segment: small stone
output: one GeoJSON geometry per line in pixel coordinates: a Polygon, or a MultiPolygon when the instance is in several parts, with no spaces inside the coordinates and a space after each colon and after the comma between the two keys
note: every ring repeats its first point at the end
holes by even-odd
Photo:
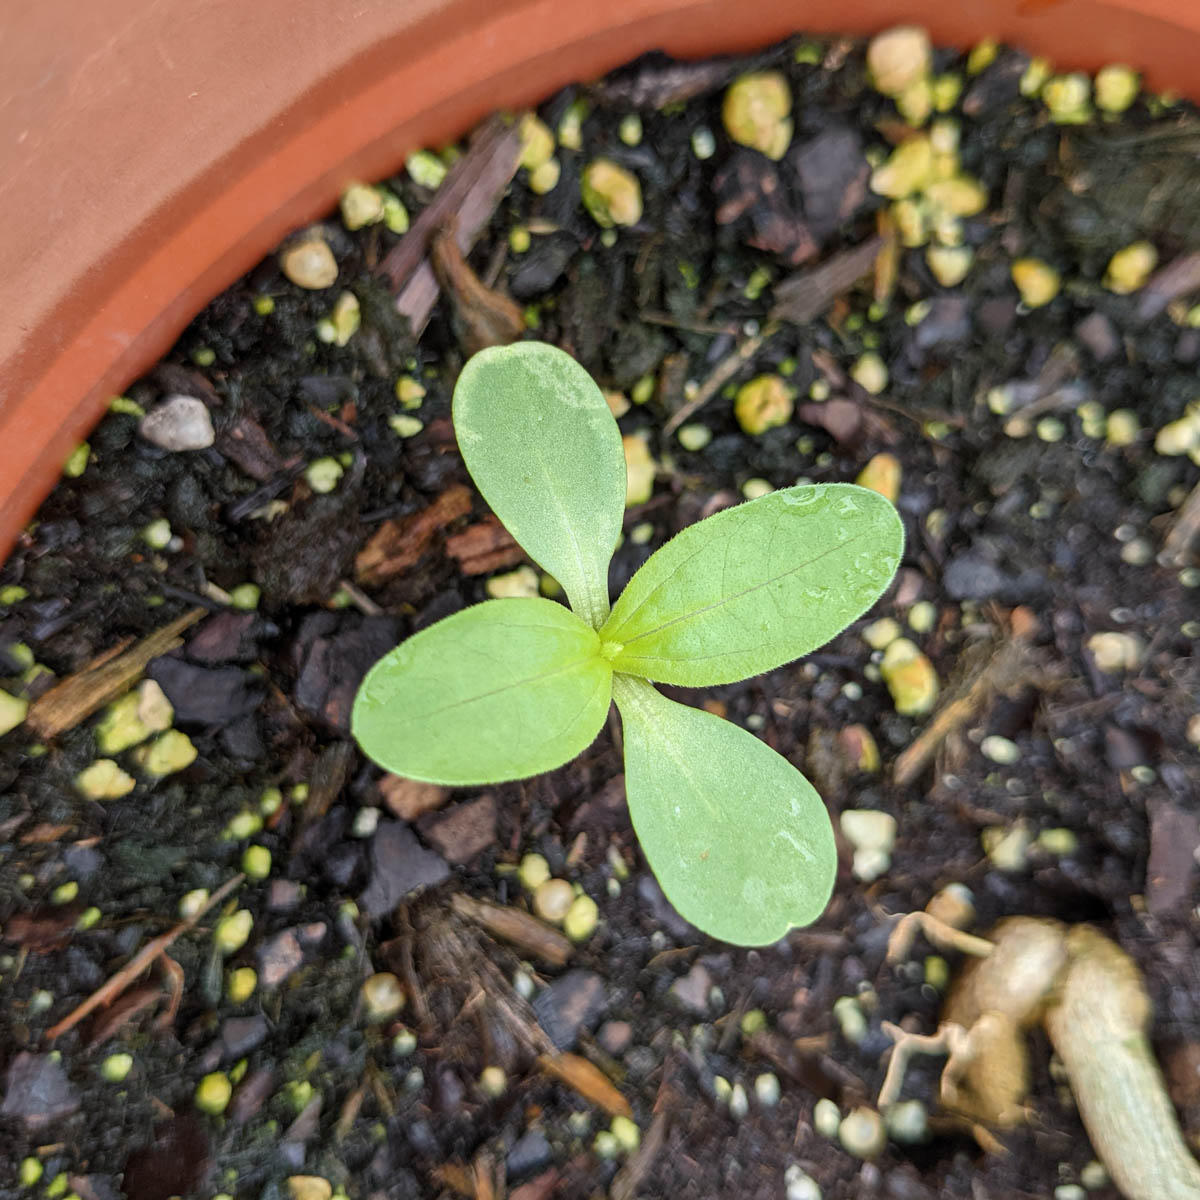
{"type": "Polygon", "coordinates": [[[835,1102],[824,1097],[816,1102],[813,1112],[813,1124],[816,1131],[829,1138],[836,1137],[842,1120],[840,1110],[835,1102]]]}
{"type": "Polygon", "coordinates": [[[739,387],[734,401],[734,415],[739,425],[745,433],[755,437],[769,429],[785,425],[793,416],[795,391],[778,374],[761,375],[739,387]]]}
{"type": "Polygon", "coordinates": [[[1042,99],[1050,113],[1051,119],[1060,124],[1079,124],[1087,121],[1091,114],[1091,81],[1087,75],[1081,72],[1075,72],[1071,74],[1050,78],[1041,89],[1042,99]]]}
{"type": "Polygon", "coordinates": [[[313,231],[286,246],[280,257],[280,266],[286,278],[296,286],[309,290],[320,290],[330,287],[336,282],[338,274],[338,264],[330,247],[323,237],[313,231]]]}
{"type": "Polygon", "coordinates": [[[491,599],[536,597],[540,594],[538,577],[536,571],[528,565],[523,565],[512,571],[490,577],[485,584],[485,590],[491,599]]]}
{"type": "Polygon", "coordinates": [[[1021,756],[1020,748],[1009,739],[998,735],[989,735],[983,739],[980,745],[981,752],[985,758],[1002,765],[1011,765],[1017,762],[1021,756]]]}
{"type": "Polygon", "coordinates": [[[835,1001],[832,1011],[844,1039],[855,1046],[864,1041],[868,1032],[868,1023],[860,1005],[855,997],[841,996],[835,1001]]]}
{"type": "Polygon", "coordinates": [[[647,502],[652,495],[657,467],[645,438],[637,435],[628,435],[621,437],[626,463],[626,508],[630,508],[647,502]]]}
{"type": "Polygon", "coordinates": [[[449,867],[441,856],[421,846],[413,832],[406,825],[392,821],[381,821],[372,842],[372,867],[371,880],[358,901],[369,919],[376,920],[388,915],[405,896],[419,889],[434,886],[449,877],[449,867]]]}
{"type": "Polygon", "coordinates": [[[574,900],[563,919],[563,931],[572,942],[581,943],[590,938],[595,931],[599,920],[598,904],[588,895],[580,895],[574,900]]]}
{"type": "Polygon", "coordinates": [[[691,452],[698,452],[704,449],[712,439],[712,431],[705,425],[695,423],[682,425],[677,432],[678,441],[685,449],[691,452]]]}
{"type": "Polygon", "coordinates": [[[868,45],[866,60],[874,88],[884,95],[894,97],[904,92],[929,74],[932,62],[932,49],[929,37],[925,30],[916,26],[900,26],[875,36],[868,45]]]}
{"type": "Polygon", "coordinates": [[[604,981],[597,973],[573,968],[538,993],[532,1000],[532,1007],[539,1022],[557,1049],[564,1051],[572,1049],[578,1038],[580,1029],[593,1029],[606,1004],[604,981]]]}
{"type": "Polygon", "coordinates": [[[538,195],[544,195],[554,190],[561,177],[561,164],[558,159],[552,158],[529,173],[528,182],[531,191],[538,195]]]}
{"type": "Polygon", "coordinates": [[[1087,1196],[1086,1190],[1081,1186],[1077,1184],[1065,1184],[1057,1186],[1054,1190],[1053,1195],[1054,1200],[1086,1200],[1087,1196]]]}
{"type": "Polygon", "coordinates": [[[901,200],[922,191],[931,181],[934,168],[934,155],[929,138],[925,135],[918,135],[903,142],[896,148],[885,162],[874,170],[870,178],[870,187],[875,194],[896,200],[901,200]]]}
{"type": "Polygon", "coordinates": [[[897,821],[891,814],[877,810],[861,809],[847,809],[840,814],[840,826],[843,834],[856,849],[871,849],[889,852],[894,848],[897,830],[897,821]]]}
{"type": "Polygon", "coordinates": [[[406,1002],[406,996],[402,985],[396,975],[386,972],[380,972],[369,977],[362,985],[361,994],[368,1021],[372,1023],[386,1022],[403,1010],[406,1002]]]}
{"type": "Polygon", "coordinates": [[[744,1086],[740,1082],[733,1085],[730,1092],[728,1102],[730,1114],[735,1120],[742,1120],[749,1114],[749,1102],[744,1086]]]}
{"type": "Polygon", "coordinates": [[[505,1163],[508,1179],[516,1179],[542,1169],[549,1165],[553,1160],[553,1149],[542,1130],[531,1130],[518,1139],[509,1152],[505,1163]]]}
{"type": "Polygon", "coordinates": [[[585,167],[581,180],[581,199],[587,211],[602,229],[636,225],[642,215],[642,195],[637,177],[627,169],[608,159],[598,158],[585,167]]]}
{"type": "Polygon", "coordinates": [[[1139,74],[1131,68],[1122,64],[1111,64],[1100,69],[1095,78],[1094,93],[1096,106],[1105,112],[1115,114],[1123,112],[1130,107],[1139,93],[1141,82],[1139,74]]]}
{"type": "Polygon", "coordinates": [[[384,220],[384,198],[381,189],[370,185],[356,183],[350,185],[342,195],[340,205],[343,222],[348,230],[353,231],[384,220]]]}
{"type": "Polygon", "coordinates": [[[213,446],[215,434],[210,413],[203,401],[194,397],[182,395],[172,395],[162,401],[149,411],[139,424],[139,434],[144,440],[170,452],[194,451],[213,446]]]}
{"type": "Polygon", "coordinates": [[[220,919],[214,928],[213,935],[214,947],[223,955],[235,954],[247,941],[253,925],[253,916],[248,909],[238,909],[233,913],[220,919]]]}
{"type": "Polygon", "coordinates": [[[141,769],[152,778],[163,778],[186,768],[196,759],[198,752],[186,734],[173,729],[165,732],[148,745],[139,747],[135,757],[141,769]]]}
{"type": "Polygon", "coordinates": [[[850,375],[864,390],[873,395],[879,395],[886,389],[889,379],[888,370],[881,357],[873,351],[867,351],[859,357],[850,370],[850,375]]]}
{"type": "Polygon", "coordinates": [[[134,778],[128,774],[112,759],[102,758],[96,760],[77,775],[74,782],[77,790],[88,799],[99,801],[117,799],[129,793],[136,785],[134,778]]]}
{"type": "Polygon", "coordinates": [[[626,1154],[632,1154],[637,1150],[640,1143],[640,1130],[634,1121],[624,1115],[616,1115],[610,1125],[610,1130],[617,1141],[619,1147],[626,1154]]]}
{"type": "Polygon", "coordinates": [[[1022,822],[1018,822],[1010,828],[999,826],[984,829],[981,836],[981,842],[984,852],[997,870],[1008,872],[1019,872],[1025,870],[1028,864],[1028,849],[1032,839],[1028,827],[1022,822]]]}
{"type": "Polygon", "coordinates": [[[629,1047],[632,1043],[634,1034],[632,1025],[626,1021],[611,1020],[604,1023],[600,1028],[597,1034],[597,1041],[606,1052],[615,1057],[620,1057],[629,1047]]]}
{"type": "Polygon", "coordinates": [[[919,1144],[928,1138],[928,1114],[925,1105],[919,1100],[913,1099],[898,1102],[890,1107],[885,1115],[885,1122],[888,1133],[895,1142],[905,1145],[919,1144]]]}
{"type": "Polygon", "coordinates": [[[816,1181],[808,1175],[796,1164],[790,1164],[784,1172],[785,1192],[785,1200],[822,1200],[822,1192],[816,1181]]]}
{"type": "Polygon", "coordinates": [[[902,472],[901,464],[895,456],[883,451],[871,458],[855,480],[858,485],[876,492],[895,504],[899,498],[902,472]]]}
{"type": "Polygon", "coordinates": [[[862,631],[863,640],[874,650],[882,651],[901,636],[902,632],[900,625],[896,620],[890,617],[883,617],[867,625],[862,631]]]}
{"type": "Polygon", "coordinates": [[[336,488],[344,472],[344,468],[337,459],[330,457],[322,457],[309,464],[304,473],[305,479],[312,491],[318,494],[328,494],[336,488]]]}
{"type": "Polygon", "coordinates": [[[419,150],[409,155],[404,165],[410,177],[419,186],[435,191],[444,179],[448,169],[446,163],[437,155],[427,150],[419,150]]]}
{"type": "Polygon", "coordinates": [[[251,967],[240,967],[230,972],[227,981],[226,992],[230,1002],[236,1006],[246,1002],[253,994],[257,987],[258,979],[257,972],[251,967]]]}
{"type": "Polygon", "coordinates": [[[557,925],[562,923],[575,899],[574,889],[567,880],[550,878],[537,885],[533,898],[533,907],[537,916],[549,922],[557,925]]]}
{"type": "Polygon", "coordinates": [[[221,1114],[228,1105],[232,1095],[232,1085],[227,1075],[222,1072],[214,1072],[205,1076],[197,1086],[194,1096],[194,1103],[201,1111],[213,1115],[221,1114]]]}
{"type": "Polygon", "coordinates": [[[931,712],[937,701],[939,686],[937,674],[930,660],[908,638],[898,638],[889,645],[879,668],[881,675],[891,694],[896,711],[902,715],[919,716],[931,712]]]}
{"type": "Polygon", "coordinates": [[[1040,831],[1036,841],[1037,847],[1045,853],[1058,857],[1068,857],[1076,852],[1078,848],[1078,839],[1072,830],[1065,828],[1053,828],[1040,831]]]}
{"type": "Polygon", "coordinates": [[[1076,336],[1090,352],[1097,362],[1108,362],[1119,352],[1121,345],[1119,336],[1111,320],[1102,312],[1094,311],[1078,323],[1075,329],[1076,336]]]}
{"type": "Polygon", "coordinates": [[[533,171],[542,166],[553,157],[555,146],[554,135],[546,124],[533,112],[527,112],[522,116],[519,126],[521,150],[519,165],[529,171],[533,171]]]}
{"type": "Polygon", "coordinates": [[[844,1149],[855,1157],[862,1159],[870,1159],[876,1157],[886,1147],[887,1135],[883,1120],[875,1110],[865,1107],[854,1108],[841,1122],[838,1129],[838,1137],[844,1149]]]}
{"type": "Polygon", "coordinates": [[[954,600],[985,600],[997,596],[1009,586],[1009,579],[1001,570],[977,554],[965,552],[955,556],[947,563],[942,576],[943,587],[954,600]]]}
{"type": "Polygon", "coordinates": [[[1107,1170],[1098,1160],[1092,1160],[1083,1167],[1080,1172],[1080,1183],[1089,1190],[1098,1190],[1108,1185],[1109,1177],[1107,1170]]]}
{"type": "Polygon", "coordinates": [[[942,287],[953,287],[962,282],[968,273],[974,261],[974,251],[968,246],[931,246],[926,251],[926,260],[931,272],[942,287]]]}
{"type": "Polygon", "coordinates": [[[272,856],[269,848],[259,845],[253,845],[246,848],[242,858],[242,871],[252,880],[260,881],[266,878],[270,873],[272,862],[272,856]]]}
{"type": "Polygon", "coordinates": [[[80,1104],[78,1096],[57,1056],[49,1054],[39,1055],[19,1050],[12,1059],[7,1073],[4,1099],[0,1109],[0,1115],[20,1122],[29,1133],[37,1133],[77,1111],[80,1104]]]}
{"type": "Polygon", "coordinates": [[[1061,278],[1058,272],[1046,263],[1036,258],[1022,258],[1012,262],[1011,275],[1026,308],[1032,309],[1046,305],[1057,296],[1061,285],[1061,278]]]}
{"type": "Polygon", "coordinates": [[[13,730],[25,720],[25,714],[29,712],[29,701],[19,696],[14,696],[6,691],[0,691],[0,737],[13,730]]]}
{"type": "Polygon", "coordinates": [[[709,971],[702,963],[696,962],[685,977],[676,981],[670,988],[671,995],[685,1008],[698,1015],[703,1016],[708,1014],[710,993],[712,986],[712,979],[709,971]]]}
{"type": "Polygon", "coordinates": [[[1128,294],[1141,288],[1158,262],[1157,250],[1150,241],[1141,240],[1133,243],[1117,251],[1110,259],[1103,282],[1105,287],[1119,295],[1128,294]]]}
{"type": "Polygon", "coordinates": [[[780,1081],[776,1075],[768,1072],[758,1075],[754,1081],[754,1089],[757,1100],[763,1106],[768,1108],[773,1107],[778,1103],[781,1095],[780,1081]]]}
{"type": "Polygon", "coordinates": [[[1086,642],[1086,647],[1092,657],[1097,669],[1106,674],[1117,674],[1138,669],[1140,665],[1144,651],[1142,640],[1132,634],[1115,631],[1106,631],[1091,635],[1086,642]]]}
{"type": "Polygon", "coordinates": [[[776,162],[784,156],[792,137],[793,125],[789,115],[792,108],[792,96],[786,77],[776,70],[744,74],[734,81],[727,90],[722,104],[722,118],[726,130],[733,141],[759,151],[776,162]]]}
{"type": "Polygon", "coordinates": [[[287,1186],[291,1200],[331,1200],[333,1192],[332,1185],[328,1180],[320,1176],[306,1175],[295,1175],[287,1178],[287,1186]]]}

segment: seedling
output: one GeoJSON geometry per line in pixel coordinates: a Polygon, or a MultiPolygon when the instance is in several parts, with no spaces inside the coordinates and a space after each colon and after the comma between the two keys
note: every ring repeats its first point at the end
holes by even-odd
{"type": "Polygon", "coordinates": [[[746,730],[702,710],[669,700],[652,683],[695,687],[730,683],[773,669],[821,646],[875,603],[894,575],[904,542],[895,507],[877,493],[849,484],[793,486],[718,513],[682,531],[644,563],[610,611],[607,571],[623,525],[625,470],[620,433],[598,386],[566,353],[530,342],[482,351],[465,364],[453,398],[454,425],[466,465],[484,498],[532,559],[561,583],[571,609],[544,598],[495,599],[470,607],[408,638],[371,668],[355,699],[352,731],[367,754],[390,772],[448,786],[475,786],[522,778],[559,767],[584,750],[600,732],[614,699],[623,722],[626,789],[631,817],[648,862],[676,910],[707,933],[735,944],[764,945],[819,916],[831,893],[837,860],[833,833],[823,801],[799,771],[746,730]]]}

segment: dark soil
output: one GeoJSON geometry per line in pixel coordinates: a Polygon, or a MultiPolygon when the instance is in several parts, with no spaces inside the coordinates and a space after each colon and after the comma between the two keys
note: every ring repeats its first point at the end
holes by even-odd
{"type": "MultiPolygon", "coordinates": [[[[866,188],[866,156],[901,135],[894,107],[867,86],[861,45],[837,42],[696,68],[647,59],[593,88],[555,96],[541,112],[553,129],[573,102],[587,100],[582,152],[560,148],[561,182],[537,196],[519,172],[468,262],[521,305],[532,334],[570,350],[606,388],[651,393],[620,418],[624,433],[645,431],[660,468],[653,498],[630,513],[611,581],[616,592],[656,546],[755,481],[853,480],[876,452],[897,456],[908,548],[897,584],[867,619],[806,660],[743,684],[676,697],[717,706],[807,771],[832,810],[882,808],[900,823],[890,869],[869,885],[844,868],[827,914],[770,949],[742,950],[707,941],[672,912],[643,864],[624,804],[616,720],[577,762],[540,779],[433,798],[441,810],[415,819],[347,736],[348,705],[364,669],[397,640],[485,596],[486,575],[522,561],[491,525],[456,452],[448,411],[472,312],[441,300],[419,342],[409,336],[375,270],[397,236],[328,222],[341,277],[328,292],[302,292],[269,259],[197,317],[169,359],[127,394],[145,409],[172,392],[204,399],[218,433],[212,448],[171,454],[141,439],[136,414],[115,411],[92,433],[88,469],[53,493],[1,574],[0,686],[35,697],[57,678],[199,606],[210,614],[149,666],[199,757],[157,782],[116,754],[138,785],[119,800],[85,800],[73,780],[97,755],[94,717],[43,743],[25,726],[0,741],[0,1070],[0,1195],[280,1197],[293,1176],[320,1176],[358,1197],[782,1197],[794,1163],[833,1197],[1048,1196],[1095,1156],[1037,1034],[1031,1124],[1003,1136],[1010,1153],[989,1155],[953,1131],[864,1163],[812,1128],[814,1103],[871,1104],[884,1074],[887,1020],[933,1031],[940,999],[919,964],[885,965],[889,915],[920,908],[947,882],[972,889],[981,925],[1018,913],[1097,923],[1138,960],[1155,1006],[1153,1040],[1192,1142],[1200,1135],[1200,979],[1193,868],[1200,803],[1196,726],[1200,624],[1195,558],[1160,553],[1200,472],[1187,457],[1158,454],[1154,435],[1196,397],[1200,337],[1178,310],[1100,286],[1111,253],[1141,237],[1168,263],[1200,247],[1195,114],[1142,97],[1120,121],[1060,127],[1016,88],[1027,59],[1007,50],[964,91],[961,165],[987,187],[988,208],[962,224],[976,261],[958,287],[938,287],[920,250],[904,250],[889,294],[841,283],[805,323],[767,324],[780,282],[871,238],[883,202],[866,188]],[[911,635],[938,670],[944,707],[1028,627],[1028,647],[910,784],[894,784],[894,764],[930,722],[897,714],[861,627],[883,615],[904,621],[922,601],[933,619],[911,635]],[[513,950],[450,905],[460,895],[526,910],[513,868],[532,849],[600,903],[601,926],[562,969],[513,950]],[[766,330],[733,382],[778,370],[802,400],[793,420],[758,437],[742,432],[722,388],[695,416],[714,436],[691,453],[662,426],[729,355],[766,330]],[[170,945],[177,970],[139,975],[119,999],[52,1041],[47,1032],[176,920],[184,893],[230,880],[251,842],[272,852],[272,868],[170,945]],[[794,147],[779,165],[728,141],[719,114],[726,81],[750,65],[783,69],[796,99],[794,147]],[[535,1063],[545,1036],[600,1066],[662,1146],[637,1158],[638,1179],[593,1151],[610,1118],[535,1063]],[[603,153],[639,176],[646,208],[637,226],[604,238],[578,202],[581,167],[603,153]],[[1021,309],[1008,269],[1019,255],[1039,256],[1063,272],[1064,290],[1045,308],[1021,309]],[[342,349],[313,335],[343,288],[359,296],[364,326],[342,349]],[[1136,635],[1143,653],[1125,673],[1102,673],[1087,641],[1104,630],[1136,635]],[[374,1024],[363,1007],[362,983],[392,971],[408,992],[404,1012],[374,1024]],[[387,521],[411,561],[386,576],[356,568],[356,557],[387,521]],[[980,849],[984,830],[1020,828],[1033,840],[1021,864],[1004,871],[980,849]],[[425,386],[415,437],[393,433],[398,375],[425,386]],[[233,907],[254,917],[246,946],[222,960],[210,933],[233,907]],[[202,1077],[220,1070],[235,1084],[223,1116],[199,1114],[192,1099],[202,1077]],[[845,375],[867,348],[888,365],[887,391],[873,397],[845,375]],[[839,996],[859,996],[868,1032],[851,1045],[831,1011],[839,996]],[[345,463],[334,491],[314,495],[302,468],[328,455],[345,463]],[[1029,405],[1026,437],[988,399],[1008,385],[1029,405]],[[843,733],[857,726],[877,742],[882,768],[863,772],[843,733]],[[1142,431],[1122,445],[1105,439],[1104,412],[1133,410],[1142,431]],[[259,972],[253,996],[234,1004],[226,981],[238,966],[259,972]],[[262,588],[256,612],[232,610],[227,593],[249,581],[262,588]],[[133,1056],[123,1083],[104,1082],[100,1065],[118,1052],[133,1056]],[[484,1067],[502,1067],[508,1090],[493,1099],[478,1084],[484,1067]],[[176,540],[152,550],[140,531],[162,517],[176,540]],[[636,146],[618,139],[619,120],[638,110],[644,133],[636,146]],[[769,1071],[782,1082],[778,1104],[763,1103],[754,1080],[769,1071]],[[1016,748],[1006,766],[980,752],[990,734],[1016,748]],[[690,139],[701,126],[714,134],[715,154],[698,159],[690,139]],[[762,1010],[769,1035],[743,1037],[742,1016],[762,1010]],[[262,830],[230,836],[238,814],[262,814],[262,830]],[[35,1188],[17,1184],[28,1157],[45,1169],[35,1188]],[[508,249],[515,225],[533,230],[526,253],[508,249]],[[721,1079],[749,1095],[730,1107],[721,1079]],[[802,403],[822,379],[831,399],[802,403]]],[[[936,1061],[914,1068],[906,1093],[935,1102],[936,1061]]],[[[389,182],[415,215],[433,198],[406,175],[389,182]]],[[[961,58],[939,53],[937,69],[963,71],[961,58]]]]}

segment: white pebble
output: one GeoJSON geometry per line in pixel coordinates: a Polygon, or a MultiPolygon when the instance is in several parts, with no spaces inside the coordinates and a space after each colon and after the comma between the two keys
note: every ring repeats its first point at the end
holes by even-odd
{"type": "Polygon", "coordinates": [[[215,433],[207,406],[198,398],[182,395],[173,395],[166,398],[143,417],[139,425],[139,433],[143,439],[166,450],[174,452],[203,449],[213,445],[215,433]]]}

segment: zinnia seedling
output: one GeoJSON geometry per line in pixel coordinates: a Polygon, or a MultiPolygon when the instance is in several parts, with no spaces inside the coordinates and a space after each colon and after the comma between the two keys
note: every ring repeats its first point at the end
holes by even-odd
{"type": "Polygon", "coordinates": [[[484,498],[531,558],[561,583],[571,608],[540,598],[489,599],[408,638],[371,668],[355,700],[352,731],[369,757],[396,774],[449,786],[486,785],[545,772],[568,762],[595,740],[614,700],[622,718],[628,805],[644,854],[671,902],[683,916],[712,936],[743,945],[766,944],[819,917],[831,893],[836,866],[834,837],[824,803],[801,773],[744,728],[662,696],[652,683],[698,686],[727,684],[778,667],[823,645],[875,603],[894,575],[903,547],[903,528],[895,508],[879,494],[850,484],[798,485],[728,509],[682,531],[641,566],[610,612],[607,574],[624,513],[625,470],[620,433],[598,386],[568,355],[549,345],[530,342],[482,351],[465,364],[453,397],[454,426],[466,465],[484,498]]]}

